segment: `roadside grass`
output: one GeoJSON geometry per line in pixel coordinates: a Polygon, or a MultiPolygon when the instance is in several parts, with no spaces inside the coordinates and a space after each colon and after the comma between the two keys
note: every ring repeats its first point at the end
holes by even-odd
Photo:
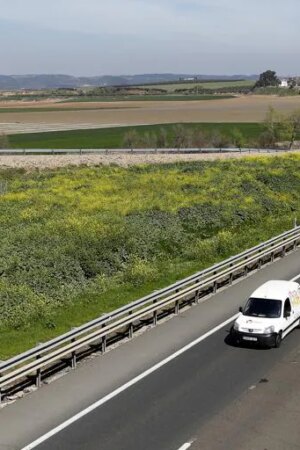
{"type": "Polygon", "coordinates": [[[221,256],[207,255],[206,263],[202,261],[180,261],[180,259],[159,264],[157,270],[160,274],[155,280],[146,282],[137,286],[120,280],[120,284],[113,281],[110,288],[104,293],[90,292],[81,294],[74,298],[72,304],[66,307],[62,306],[51,315],[51,319],[46,322],[38,320],[34,323],[20,328],[0,327],[1,338],[0,345],[0,359],[5,360],[12,356],[16,355],[67,332],[104,314],[126,305],[131,302],[178,281],[225,259],[239,253],[292,227],[291,219],[272,221],[272,232],[263,227],[255,229],[249,229],[249,239],[241,239],[236,234],[236,243],[221,256]]]}
{"type": "Polygon", "coordinates": [[[60,309],[51,319],[52,326],[46,326],[41,322],[36,322],[33,327],[26,327],[22,329],[0,328],[1,333],[0,350],[0,358],[5,360],[11,356],[22,352],[37,345],[41,342],[45,342],[72,329],[113,310],[125,305],[158,289],[165,287],[186,276],[190,275],[204,267],[198,264],[186,262],[186,263],[179,262],[173,266],[166,265],[162,274],[157,280],[146,283],[142,286],[135,286],[128,283],[124,283],[120,286],[112,287],[104,294],[93,293],[79,296],[74,302],[76,307],[74,305],[60,309]]]}
{"type": "MultiPolygon", "coordinates": [[[[166,133],[168,140],[173,141],[176,131],[176,124],[163,124],[157,125],[122,127],[81,130],[37,133],[9,135],[9,143],[11,148],[54,149],[71,149],[75,148],[88,149],[104,148],[102,149],[120,148],[124,148],[124,138],[127,133],[132,131],[136,132],[138,136],[148,133],[158,133],[163,129],[166,133]]],[[[253,141],[257,139],[259,135],[263,130],[263,124],[259,123],[185,123],[180,125],[185,129],[194,131],[196,130],[205,133],[219,133],[229,137],[235,129],[242,133],[244,137],[247,141],[253,141]]]]}
{"type": "Polygon", "coordinates": [[[73,167],[51,170],[1,169],[0,180],[7,183],[7,191],[0,196],[0,220],[2,232],[0,236],[0,358],[4,359],[138,298],[239,252],[292,227],[294,218],[300,218],[300,157],[297,153],[278,157],[243,158],[239,160],[207,161],[158,165],[145,165],[123,168],[115,166],[73,167]]]}

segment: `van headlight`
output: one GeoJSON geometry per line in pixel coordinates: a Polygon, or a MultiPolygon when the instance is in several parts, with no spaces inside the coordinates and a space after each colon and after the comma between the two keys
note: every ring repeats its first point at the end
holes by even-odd
{"type": "Polygon", "coordinates": [[[274,326],[270,326],[264,329],[264,334],[269,334],[274,332],[275,330],[274,326]]]}
{"type": "Polygon", "coordinates": [[[235,321],[233,327],[235,331],[239,331],[239,324],[236,322],[235,321]]]}

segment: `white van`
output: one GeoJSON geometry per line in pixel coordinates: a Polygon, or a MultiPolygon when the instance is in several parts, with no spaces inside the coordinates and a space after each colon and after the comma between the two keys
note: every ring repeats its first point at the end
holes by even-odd
{"type": "Polygon", "coordinates": [[[267,282],[254,291],[247,302],[245,307],[240,309],[240,314],[231,329],[230,335],[236,343],[249,342],[260,344],[270,347],[279,347],[283,338],[293,329],[300,325],[300,285],[296,282],[276,280],[267,282]]]}

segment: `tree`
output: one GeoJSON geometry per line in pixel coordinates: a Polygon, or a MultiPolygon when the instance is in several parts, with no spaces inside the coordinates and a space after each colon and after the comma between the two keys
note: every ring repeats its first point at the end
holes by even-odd
{"type": "Polygon", "coordinates": [[[189,138],[188,133],[186,128],[180,124],[173,126],[173,142],[174,148],[187,148],[188,146],[188,142],[189,138]]]}
{"type": "Polygon", "coordinates": [[[290,149],[292,148],[297,137],[300,133],[300,110],[294,112],[288,116],[281,114],[272,107],[270,106],[267,113],[264,123],[264,130],[260,136],[260,146],[265,147],[275,146],[279,142],[284,142],[288,143],[290,149]]]}
{"type": "Polygon", "coordinates": [[[156,143],[157,148],[167,148],[168,146],[168,137],[167,132],[165,128],[160,128],[159,133],[158,131],[156,143]]]}
{"type": "Polygon", "coordinates": [[[238,148],[242,148],[245,146],[246,142],[245,138],[242,132],[238,128],[234,128],[232,131],[231,136],[234,146],[238,148]]]}
{"type": "Polygon", "coordinates": [[[9,147],[9,141],[7,136],[3,133],[1,134],[0,135],[0,148],[3,149],[8,149],[9,147]]]}
{"type": "Polygon", "coordinates": [[[124,135],[123,142],[123,146],[126,148],[136,148],[139,144],[139,137],[138,133],[134,130],[128,130],[124,135]]]}
{"type": "Polygon", "coordinates": [[[259,137],[259,146],[263,148],[267,148],[274,147],[280,139],[280,132],[282,120],[282,117],[279,112],[275,110],[272,106],[269,106],[263,125],[263,131],[259,137]]]}
{"type": "Polygon", "coordinates": [[[280,81],[278,77],[277,76],[275,71],[268,70],[259,75],[259,79],[256,83],[254,87],[254,88],[267,87],[271,86],[275,86],[275,87],[280,85],[280,81]]]}
{"type": "Polygon", "coordinates": [[[300,110],[296,111],[294,111],[287,119],[287,121],[289,125],[290,135],[290,139],[289,148],[291,149],[293,146],[294,142],[299,135],[300,133],[300,110]]]}
{"type": "Polygon", "coordinates": [[[296,78],[289,78],[288,81],[288,85],[290,89],[293,89],[297,87],[297,82],[296,78]]]}

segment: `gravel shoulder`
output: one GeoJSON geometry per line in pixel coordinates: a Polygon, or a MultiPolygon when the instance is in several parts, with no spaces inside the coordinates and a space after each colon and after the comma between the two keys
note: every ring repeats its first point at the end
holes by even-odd
{"type": "Polygon", "coordinates": [[[296,152],[285,152],[268,153],[254,152],[250,154],[241,153],[211,154],[123,154],[119,153],[104,155],[91,154],[89,155],[0,155],[0,168],[7,168],[43,169],[52,169],[61,167],[86,165],[90,166],[99,165],[109,165],[114,164],[123,167],[128,167],[133,165],[152,164],[163,164],[181,162],[228,159],[239,159],[247,157],[260,157],[265,156],[272,157],[279,155],[296,152]]]}

